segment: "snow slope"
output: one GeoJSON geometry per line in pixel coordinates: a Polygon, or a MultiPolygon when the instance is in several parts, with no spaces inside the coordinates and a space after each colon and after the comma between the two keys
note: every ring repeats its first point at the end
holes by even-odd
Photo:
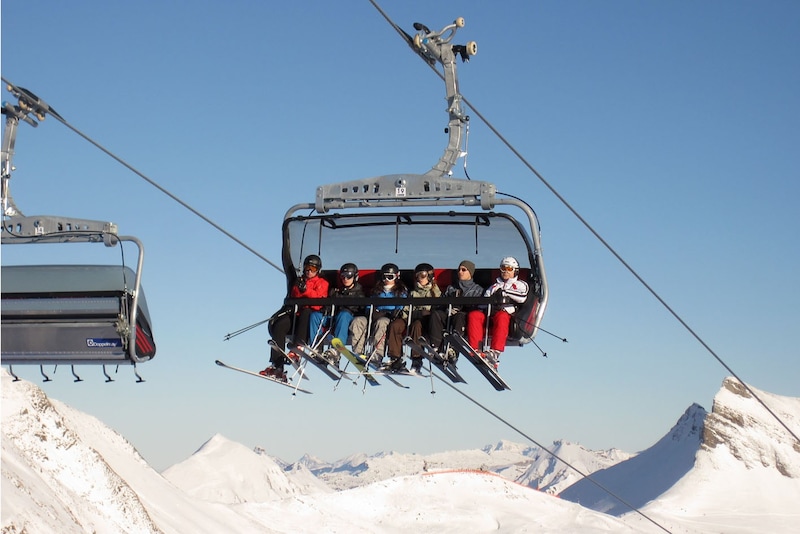
{"type": "MultiPolygon", "coordinates": [[[[520,484],[485,468],[491,464],[504,473],[516,473],[523,463],[534,464],[541,450],[504,441],[481,450],[448,452],[424,457],[392,453],[371,457],[357,455],[338,466],[356,471],[364,485],[331,493],[302,463],[288,466],[216,434],[191,457],[170,469],[169,478],[154,471],[124,438],[93,417],[46,397],[38,387],[24,381],[15,382],[2,370],[2,529],[3,533],[164,532],[168,533],[377,532],[637,532],[667,531],[686,533],[796,532],[800,521],[800,446],[736,381],[726,380],[709,415],[697,404],[689,408],[670,432],[650,449],[591,476],[642,508],[628,513],[581,481],[561,493],[618,515],[605,514],[520,484]]],[[[788,426],[795,429],[800,419],[800,400],[757,392],[788,426]]],[[[573,464],[586,459],[582,448],[560,442],[563,458],[573,464]]],[[[323,463],[305,456],[303,461],[324,469],[323,463]]]]}

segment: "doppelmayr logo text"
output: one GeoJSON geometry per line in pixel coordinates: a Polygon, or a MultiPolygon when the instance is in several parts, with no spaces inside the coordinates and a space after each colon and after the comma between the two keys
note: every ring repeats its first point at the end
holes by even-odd
{"type": "Polygon", "coordinates": [[[87,338],[86,343],[87,347],[103,348],[114,347],[118,347],[122,346],[121,339],[103,339],[87,338]]]}

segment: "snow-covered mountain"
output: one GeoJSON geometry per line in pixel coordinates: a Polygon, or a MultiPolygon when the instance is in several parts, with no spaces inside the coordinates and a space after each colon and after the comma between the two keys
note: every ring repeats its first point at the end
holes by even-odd
{"type": "MultiPolygon", "coordinates": [[[[362,453],[352,455],[330,464],[313,457],[304,456],[296,463],[305,466],[317,477],[336,490],[349,489],[395,477],[446,470],[483,471],[493,472],[518,483],[553,494],[580,478],[577,473],[539,447],[523,445],[506,440],[502,440],[494,444],[477,449],[443,452],[425,455],[384,452],[369,456],[362,453]]],[[[556,441],[550,450],[583,472],[590,473],[628,458],[630,454],[614,449],[607,451],[590,451],[576,444],[564,441],[556,441]]]]}
{"type": "MultiPolygon", "coordinates": [[[[649,516],[681,522],[689,531],[716,532],[797,532],[800,521],[800,445],[772,415],[735,379],[728,377],[714,399],[710,415],[698,405],[691,406],[668,434],[653,446],[635,457],[592,475],[593,479],[649,516]]],[[[594,509],[629,518],[635,514],[585,479],[561,492],[561,497],[594,509]]],[[[800,431],[800,399],[784,397],[761,391],[751,386],[751,390],[796,434],[800,431]]]]}
{"type": "MultiPolygon", "coordinates": [[[[658,493],[661,486],[672,484],[637,512],[614,517],[511,481],[506,474],[531,471],[543,453],[540,449],[503,441],[482,450],[458,451],[425,456],[388,453],[371,457],[356,454],[334,466],[344,475],[330,480],[357,479],[364,484],[349,490],[330,491],[311,472],[332,467],[307,456],[290,466],[217,435],[186,460],[162,474],[153,471],[125,439],[94,418],[46,397],[38,387],[25,381],[15,382],[2,370],[2,532],[148,532],[438,532],[645,532],[657,525],[674,532],[794,532],[800,521],[800,446],[734,381],[726,380],[710,415],[697,405],[690,407],[670,433],[648,450],[592,475],[616,492],[631,498],[658,493]]],[[[800,419],[800,400],[758,392],[759,396],[793,429],[800,419]]],[[[596,454],[564,441],[555,443],[561,457],[576,466],[582,461],[603,463],[596,454]]],[[[561,493],[575,493],[586,504],[592,494],[579,483],[561,493]]],[[[607,501],[594,497],[594,504],[612,510],[607,501]]],[[[613,463],[619,453],[609,451],[607,461],[613,463]]]]}
{"type": "Polygon", "coordinates": [[[119,532],[142,533],[171,532],[259,532],[259,526],[226,505],[199,501],[188,496],[154,471],[125,439],[95,418],[49,398],[37,386],[25,381],[14,382],[4,368],[2,373],[2,533],[54,533],[119,532]]]}
{"type": "Polygon", "coordinates": [[[194,479],[198,486],[189,489],[204,498],[194,497],[148,466],[129,442],[95,418],[49,398],[36,386],[26,381],[13,382],[8,372],[2,369],[2,533],[32,532],[66,534],[92,532],[159,533],[381,532],[432,532],[519,531],[522,525],[542,525],[541,532],[561,532],[569,524],[578,532],[634,532],[620,520],[554,498],[489,473],[453,472],[394,478],[348,491],[327,492],[317,484],[299,483],[292,473],[301,473],[300,480],[311,473],[295,465],[282,472],[270,458],[216,435],[191,458],[176,466],[171,478],[194,479]],[[281,499],[267,491],[269,501],[243,503],[259,491],[233,474],[212,473],[217,463],[236,455],[239,467],[256,472],[264,484],[292,495],[281,499]],[[196,470],[209,474],[210,484],[196,470]],[[240,502],[233,504],[214,501],[219,499],[240,502]]]}
{"type": "Polygon", "coordinates": [[[558,494],[581,478],[579,471],[584,474],[590,474],[596,471],[607,468],[631,457],[631,454],[615,448],[601,451],[595,451],[589,450],[578,444],[560,440],[555,442],[549,450],[552,454],[537,448],[532,456],[533,461],[521,476],[516,479],[517,482],[551,494],[558,494]],[[571,468],[556,458],[561,458],[569,463],[571,468]]]}
{"type": "Polygon", "coordinates": [[[631,507],[618,500],[602,488],[607,489],[633,507],[638,508],[662,494],[690,471],[694,464],[695,456],[700,447],[706,410],[694,403],[681,417],[674,427],[652,447],[625,461],[592,474],[590,479],[581,479],[560,493],[562,498],[608,514],[619,515],[630,511],[631,507]]]}
{"type": "Polygon", "coordinates": [[[163,473],[164,477],[186,492],[189,496],[203,500],[225,503],[262,502],[318,492],[328,492],[333,491],[301,464],[287,471],[267,455],[259,453],[217,434],[210,439],[188,459],[167,469],[163,473]]]}

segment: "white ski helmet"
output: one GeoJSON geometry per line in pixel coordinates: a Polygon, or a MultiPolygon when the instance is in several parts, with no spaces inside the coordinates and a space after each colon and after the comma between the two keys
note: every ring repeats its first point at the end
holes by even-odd
{"type": "Polygon", "coordinates": [[[517,260],[513,257],[506,257],[502,259],[500,263],[500,267],[506,266],[510,266],[514,268],[514,269],[516,273],[519,269],[519,264],[517,260]]]}

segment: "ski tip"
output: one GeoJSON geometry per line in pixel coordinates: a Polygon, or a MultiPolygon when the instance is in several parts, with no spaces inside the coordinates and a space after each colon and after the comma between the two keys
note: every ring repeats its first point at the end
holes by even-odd
{"type": "Polygon", "coordinates": [[[216,361],[215,359],[215,364],[220,366],[224,366],[225,364],[221,361],[217,359],[216,361]]]}

